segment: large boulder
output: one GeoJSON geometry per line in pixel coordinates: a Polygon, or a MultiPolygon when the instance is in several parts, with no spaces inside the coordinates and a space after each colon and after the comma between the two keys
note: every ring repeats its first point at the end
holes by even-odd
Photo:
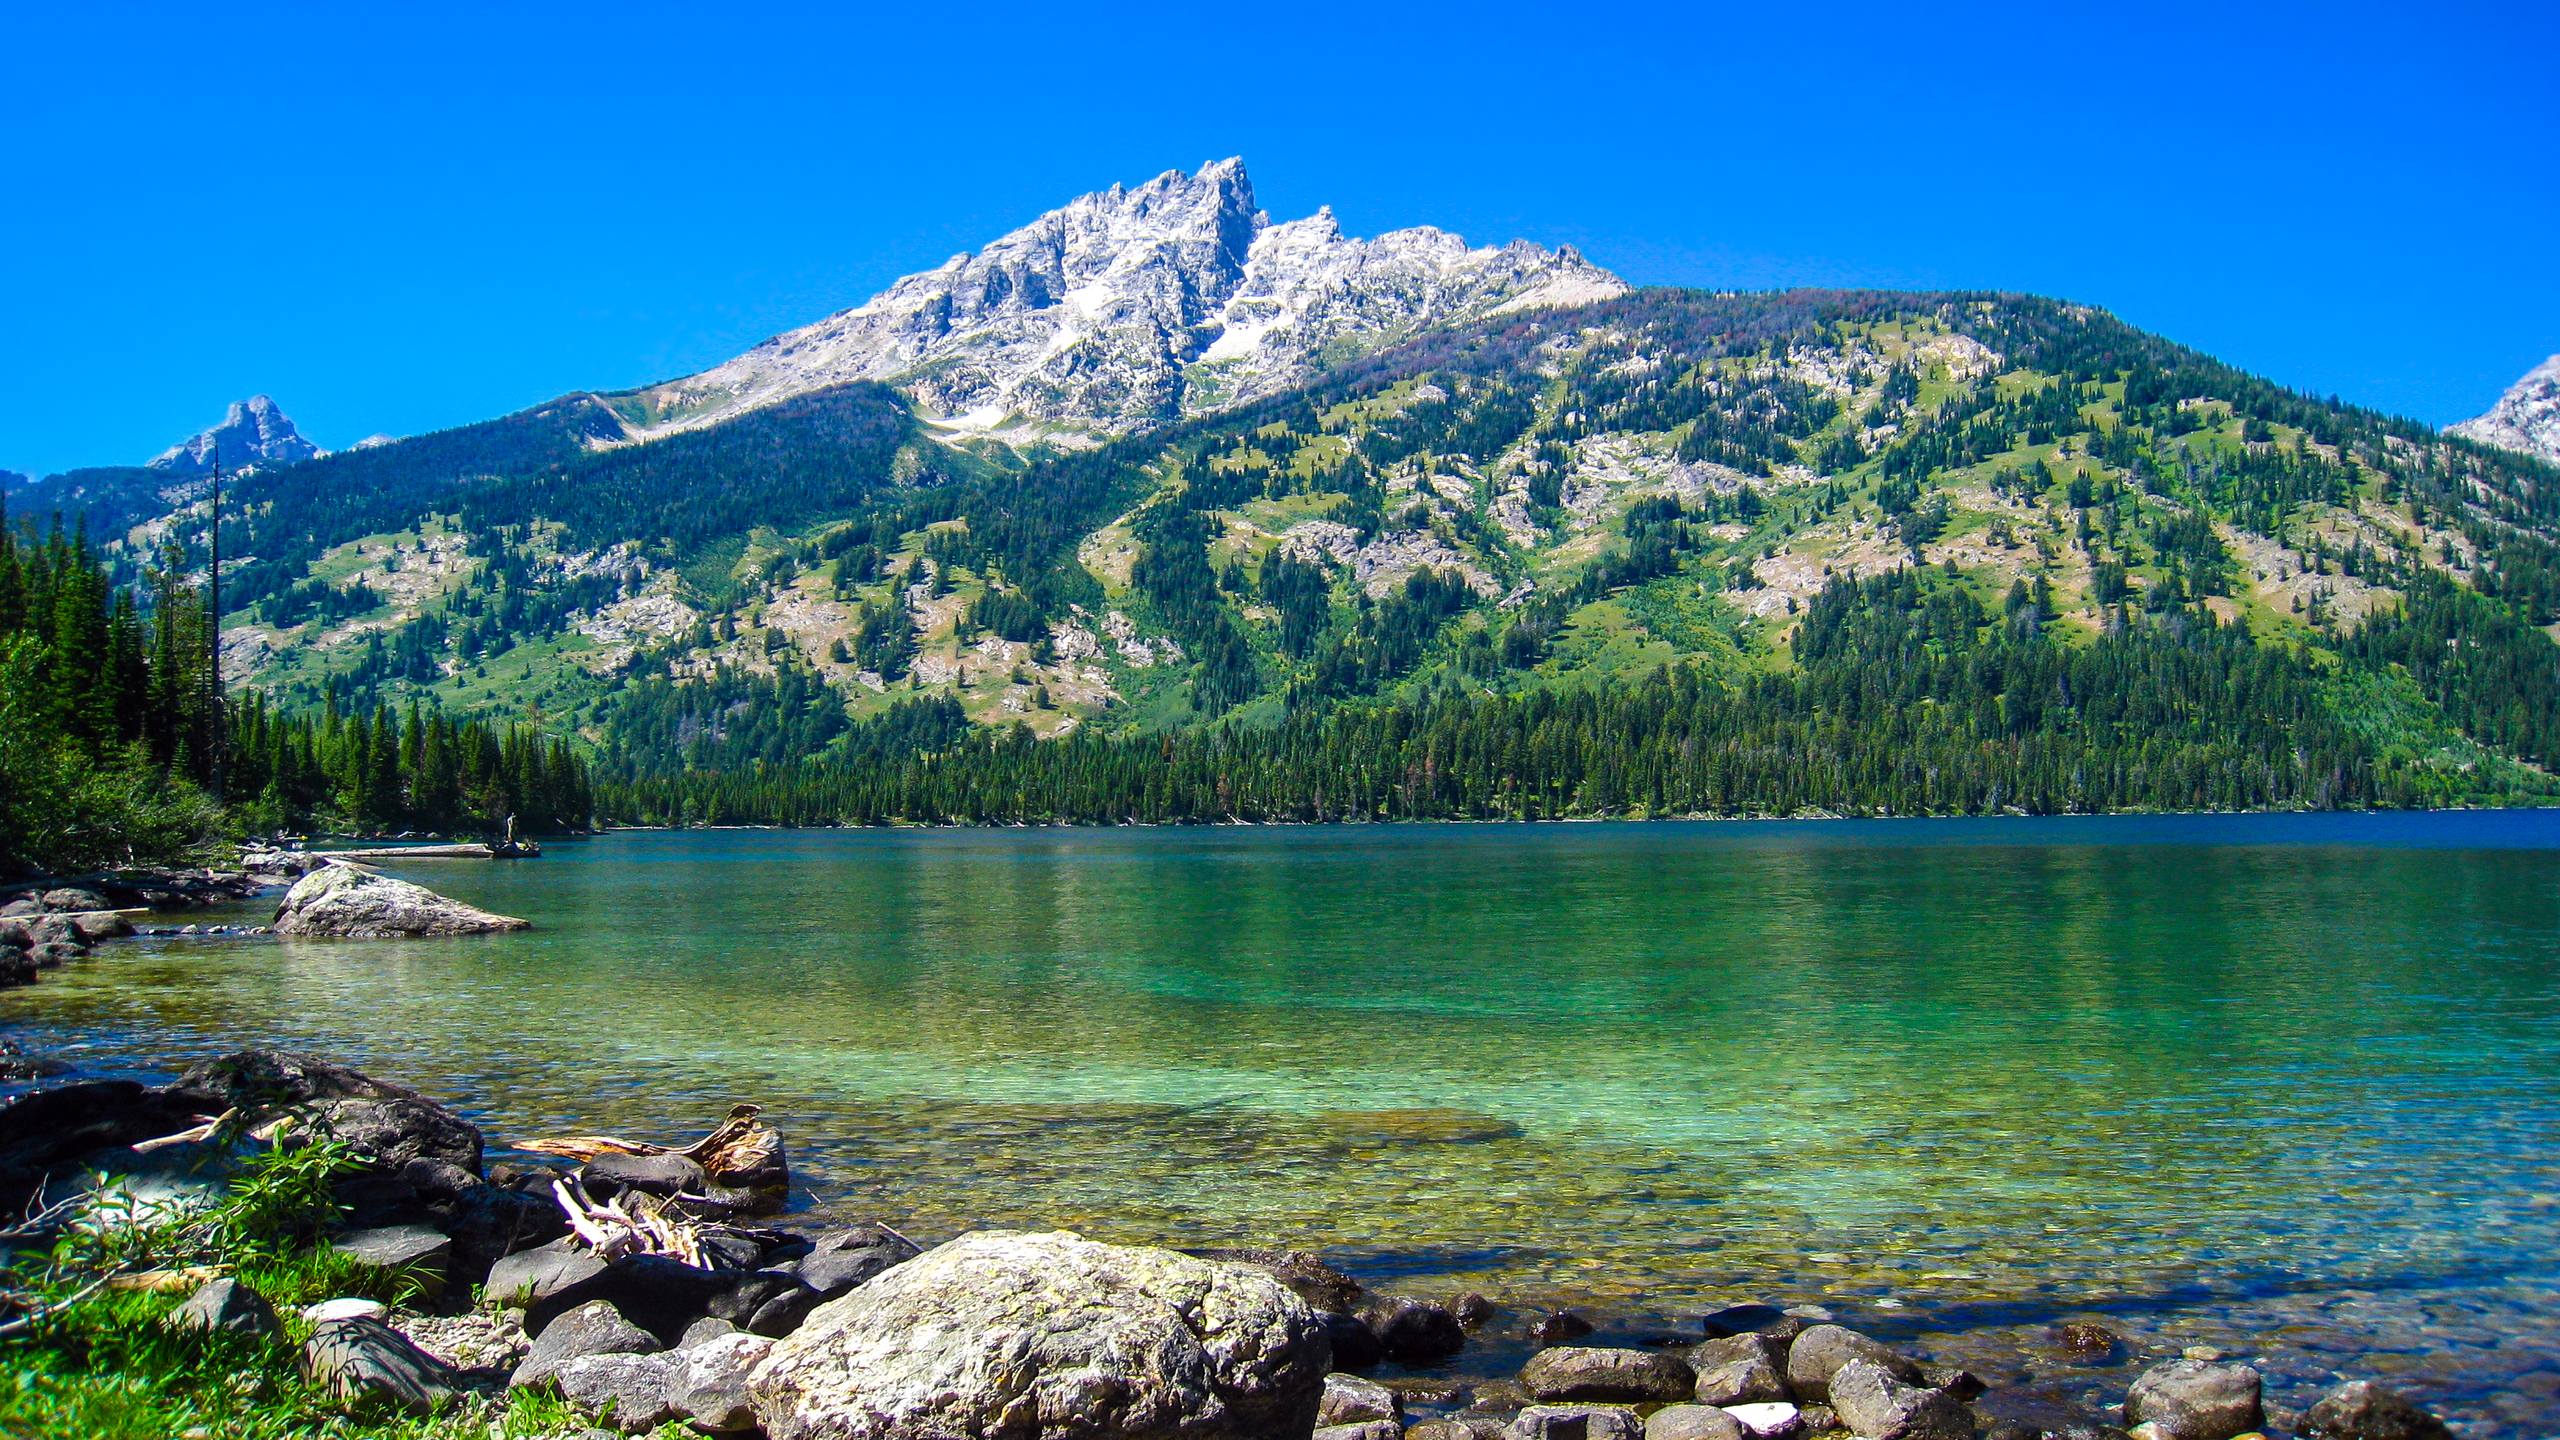
{"type": "Polygon", "coordinates": [[[1786,1372],[1787,1383],[1799,1401],[1824,1402],[1828,1400],[1832,1376],[1848,1361],[1862,1359],[1876,1365],[1904,1384],[1920,1384],[1923,1378],[1916,1364],[1869,1337],[1834,1324],[1816,1324],[1795,1337],[1788,1350],[1786,1372]]]}
{"type": "Polygon", "coordinates": [[[2301,1433],[2315,1440],[2451,1440],[2448,1425],[2398,1393],[2367,1381],[2354,1381],[2340,1387],[2312,1406],[2301,1433]]]}
{"type": "Polygon", "coordinates": [[[479,1130],[440,1104],[407,1087],[380,1081],[350,1068],[298,1052],[261,1048],[237,1052],[190,1068],[161,1092],[206,1112],[237,1111],[254,1129],[290,1115],[307,1130],[340,1138],[355,1149],[371,1171],[398,1174],[417,1161],[465,1172],[451,1183],[477,1181],[484,1148],[479,1130]]]}
{"type": "Polygon", "coordinates": [[[2264,1423],[2261,1374],[2247,1365],[2182,1359],[2153,1366],[2133,1383],[2123,1410],[2128,1427],[2149,1426],[2157,1440],[2224,1440],[2258,1430],[2264,1423]]]}
{"type": "Polygon", "coordinates": [[[1683,1401],[1693,1396],[1696,1374],[1688,1363],[1675,1355],[1657,1351],[1557,1346],[1535,1353],[1521,1371],[1521,1382],[1542,1402],[1568,1401],[1641,1403],[1683,1401]]]}
{"type": "Polygon", "coordinates": [[[479,934],[530,928],[528,921],[484,911],[362,866],[338,863],[307,874],[286,893],[272,926],[278,935],[377,938],[479,934]]]}
{"type": "Polygon", "coordinates": [[[1865,1359],[1851,1359],[1830,1376],[1830,1404],[1843,1424],[1864,1440],[1973,1440],[1972,1414],[1950,1391],[1907,1384],[1883,1366],[1865,1359]]]}
{"type": "Polygon", "coordinates": [[[819,1308],[757,1368],[749,1389],[771,1440],[900,1440],[915,1436],[1000,1435],[1016,1440],[1251,1440],[1312,1432],[1330,1358],[1322,1321],[1306,1303],[1262,1270],[1154,1249],[1104,1245],[1065,1233],[979,1232],[948,1243],[819,1308]]]}

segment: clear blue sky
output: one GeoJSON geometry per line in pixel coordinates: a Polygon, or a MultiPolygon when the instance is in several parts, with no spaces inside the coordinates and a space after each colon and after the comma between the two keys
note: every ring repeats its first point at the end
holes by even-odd
{"type": "Polygon", "coordinates": [[[1574,5],[1561,7],[1183,6],[1098,18],[1099,7],[589,7],[19,6],[0,60],[9,170],[0,194],[0,469],[136,462],[263,389],[324,445],[468,422],[575,389],[627,386],[700,368],[993,236],[1080,192],[1241,153],[1275,217],[1330,203],[1355,234],[1431,222],[1474,238],[1571,242],[1636,283],[2012,287],[2078,298],[2292,384],[2443,422],[2477,411],[2560,339],[2560,6],[2267,6],[1574,5]]]}

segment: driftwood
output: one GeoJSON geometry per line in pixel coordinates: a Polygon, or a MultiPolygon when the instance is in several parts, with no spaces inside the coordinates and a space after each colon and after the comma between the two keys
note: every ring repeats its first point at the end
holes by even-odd
{"type": "Polygon", "coordinates": [[[642,1254],[666,1256],[700,1268],[712,1268],[701,1243],[706,1229],[702,1222],[668,1211],[659,1198],[631,1190],[601,1203],[588,1196],[577,1176],[555,1180],[552,1188],[575,1236],[606,1260],[642,1254]]]}
{"type": "Polygon", "coordinates": [[[743,1102],[733,1107],[724,1121],[709,1134],[689,1146],[678,1148],[608,1136],[573,1136],[527,1141],[519,1147],[527,1151],[569,1158],[583,1163],[608,1154],[639,1156],[677,1155],[699,1164],[712,1184],[723,1189],[749,1192],[758,1204],[744,1208],[779,1208],[789,1186],[780,1133],[760,1119],[762,1106],[743,1102]]]}

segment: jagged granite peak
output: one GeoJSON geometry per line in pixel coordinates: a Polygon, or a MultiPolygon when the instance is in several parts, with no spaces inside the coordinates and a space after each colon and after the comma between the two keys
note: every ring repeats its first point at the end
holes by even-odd
{"type": "Polygon", "coordinates": [[[0,493],[33,484],[32,477],[26,474],[0,468],[0,493]]]}
{"type": "Polygon", "coordinates": [[[148,462],[148,467],[188,479],[208,474],[217,457],[228,474],[299,463],[327,453],[300,435],[291,420],[270,397],[262,394],[231,403],[222,422],[170,448],[148,462]]]}
{"type": "Polygon", "coordinates": [[[2450,427],[2450,433],[2560,464],[2560,355],[2554,355],[2525,375],[2483,415],[2450,427]]]}
{"type": "Polygon", "coordinates": [[[1024,421],[1072,432],[1132,430],[1285,388],[1326,365],[1429,328],[1530,306],[1582,303],[1626,293],[1626,284],[1567,247],[1552,251],[1526,242],[1472,249],[1456,236],[1424,226],[1365,240],[1344,236],[1330,211],[1277,225],[1258,207],[1241,158],[1083,196],[972,253],[903,279],[863,304],[783,335],[705,373],[634,393],[629,413],[640,437],[702,426],[805,392],[856,380],[890,381],[906,391],[929,420],[962,431],[986,431],[1024,421]]]}

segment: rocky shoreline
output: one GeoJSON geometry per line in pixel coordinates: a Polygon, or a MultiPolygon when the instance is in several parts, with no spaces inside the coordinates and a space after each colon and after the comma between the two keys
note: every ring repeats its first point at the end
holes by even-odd
{"type": "MultiPolygon", "coordinates": [[[[60,1207],[69,1177],[96,1174],[172,1205],[215,1192],[247,1149],[326,1132],[353,1146],[361,1168],[338,1185],[344,1220],[326,1240],[347,1262],[414,1281],[400,1307],[352,1297],[319,1305],[290,1322],[305,1373],[350,1401],[413,1408],[489,1406],[512,1389],[537,1388],[623,1432],[676,1424],[700,1433],[792,1440],[974,1437],[1235,1437],[1239,1440],[2035,1440],[2231,1440],[2251,1433],[2342,1440],[2430,1440],[2452,1432],[2410,1402],[2370,1382],[2346,1383],[2296,1415],[2268,1403],[2257,1368],[2205,1351],[2157,1358],[2105,1409],[2010,1403],[1976,1376],[1904,1353],[1800,1305],[1701,1305],[1688,1331],[1603,1346],[1581,1316],[1481,1296],[1380,1293],[1310,1253],[1281,1248],[1181,1252],[1052,1234],[980,1229],[928,1247],[883,1220],[814,1231],[773,1223],[787,1179],[781,1138],[749,1107],[683,1151],[599,1137],[522,1142],[492,1165],[481,1131],[432,1098],[311,1056],[255,1049],[196,1066],[166,1085],[86,1080],[34,1090],[0,1109],[0,1205],[60,1207]],[[1468,1354],[1525,1353],[1526,1362],[1493,1375],[1462,1363],[1468,1354]]],[[[172,1323],[264,1335],[288,1324],[236,1279],[197,1287],[172,1323]]],[[[2094,1358],[2119,1356],[2126,1342],[2099,1325],[2056,1325],[2053,1344],[2094,1358]]]]}

